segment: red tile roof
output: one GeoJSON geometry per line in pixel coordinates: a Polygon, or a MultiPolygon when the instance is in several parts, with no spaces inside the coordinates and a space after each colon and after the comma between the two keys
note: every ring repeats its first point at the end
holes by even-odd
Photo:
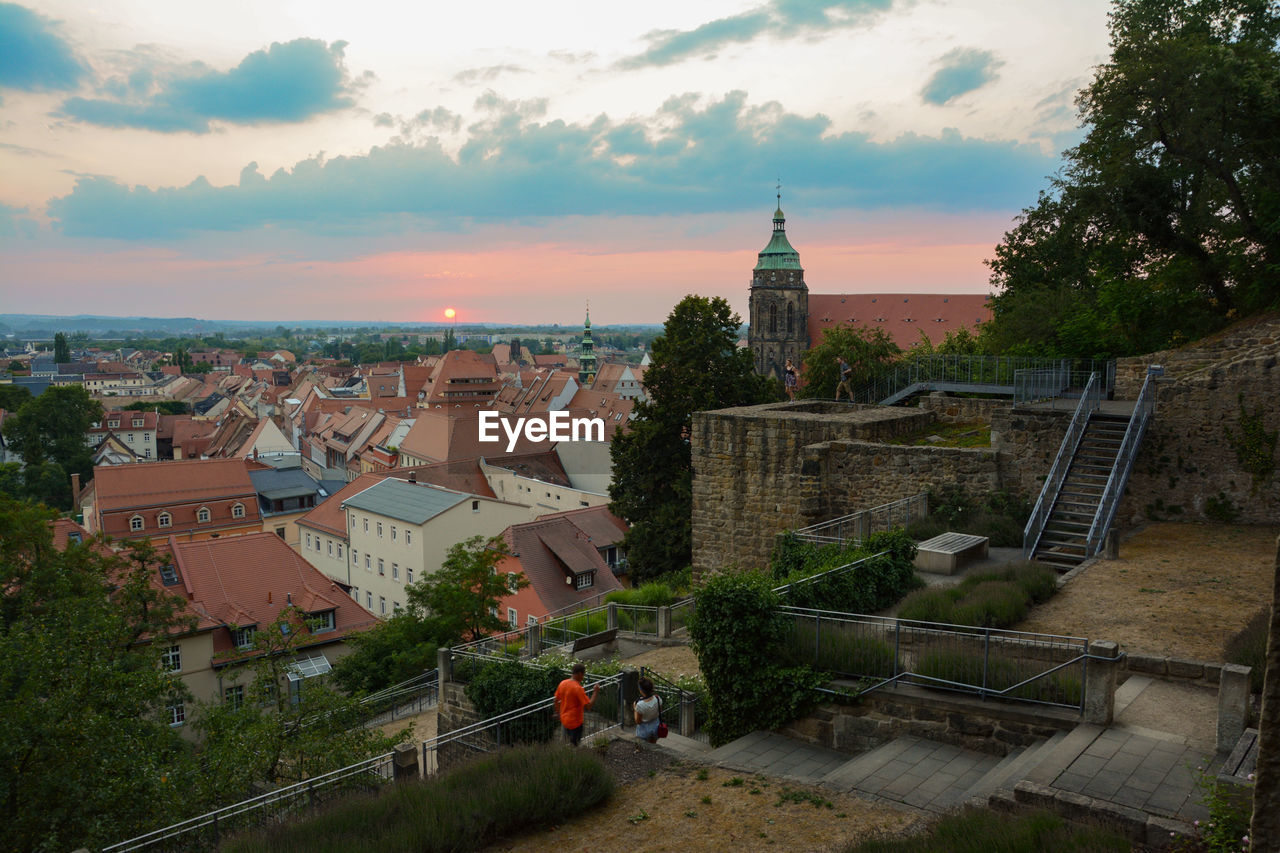
{"type": "Polygon", "coordinates": [[[625,533],[625,524],[601,506],[542,516],[536,521],[510,526],[501,534],[511,554],[498,565],[498,571],[522,572],[544,608],[544,613],[558,610],[605,593],[623,588],[598,551],[620,541],[625,533]],[[594,584],[581,592],[565,579],[587,571],[595,571],[594,584]]]}
{"type": "Polygon", "coordinates": [[[822,294],[810,293],[808,299],[808,335],[811,348],[821,343],[823,330],[841,326],[880,327],[904,350],[919,342],[921,330],[935,344],[940,343],[946,333],[965,328],[973,331],[978,325],[991,319],[992,313],[987,304],[991,297],[981,294],[822,294]]]}

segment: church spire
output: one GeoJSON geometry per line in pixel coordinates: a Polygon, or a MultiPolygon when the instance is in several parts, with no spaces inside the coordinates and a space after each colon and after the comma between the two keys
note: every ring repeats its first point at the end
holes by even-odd
{"type": "Polygon", "coordinates": [[[591,334],[591,327],[589,313],[589,300],[587,300],[586,315],[578,360],[579,364],[578,380],[582,387],[589,387],[593,384],[597,371],[596,357],[591,334]]]}

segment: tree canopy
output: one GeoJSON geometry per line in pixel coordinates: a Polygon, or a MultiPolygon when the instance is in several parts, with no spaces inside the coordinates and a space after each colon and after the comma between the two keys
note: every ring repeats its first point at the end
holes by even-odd
{"type": "Polygon", "coordinates": [[[880,327],[856,327],[842,326],[823,330],[822,341],[804,354],[804,384],[799,392],[802,397],[830,398],[834,396],[838,380],[837,357],[844,357],[852,369],[850,383],[852,389],[868,381],[880,370],[899,356],[902,351],[880,327]]]}
{"type": "Polygon", "coordinates": [[[21,457],[25,466],[23,477],[25,497],[67,510],[71,504],[69,475],[79,473],[86,484],[92,476],[92,450],[86,444],[86,431],[102,418],[102,406],[80,385],[52,386],[23,404],[16,414],[6,419],[3,428],[4,436],[11,449],[21,457]]]}
{"type": "Polygon", "coordinates": [[[441,636],[473,641],[494,632],[505,630],[510,626],[496,613],[498,601],[530,584],[522,574],[495,573],[495,568],[508,553],[504,541],[497,537],[487,540],[480,535],[451,546],[441,568],[406,589],[410,606],[419,608],[440,620],[438,631],[441,636]]]}
{"type": "Polygon", "coordinates": [[[1280,120],[1280,10],[1268,0],[1117,0],[1110,17],[1111,56],[1076,99],[1086,138],[1064,154],[1066,164],[1034,206],[1025,210],[988,262],[997,288],[989,334],[997,350],[1075,356],[1108,356],[1150,351],[1204,335],[1234,318],[1275,306],[1280,298],[1280,159],[1274,155],[1280,120]]]}
{"type": "Polygon", "coordinates": [[[778,400],[777,384],[755,374],[750,351],[736,347],[741,321],[723,298],[689,295],[674,307],[665,324],[663,334],[652,342],[652,362],[643,379],[648,399],[635,406],[636,420],[612,441],[613,481],[610,490],[612,510],[631,525],[623,543],[631,574],[640,579],[682,569],[691,564],[691,497],[692,475],[689,441],[693,412],[778,400]]]}

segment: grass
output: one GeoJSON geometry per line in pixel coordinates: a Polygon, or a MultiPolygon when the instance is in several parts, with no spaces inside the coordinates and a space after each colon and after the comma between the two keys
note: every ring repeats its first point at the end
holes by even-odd
{"type": "Polygon", "coordinates": [[[989,423],[982,422],[950,423],[935,422],[929,426],[912,434],[894,439],[884,443],[895,445],[949,447],[953,448],[990,447],[990,437],[991,428],[989,423]],[[936,435],[941,440],[929,440],[936,435]]]}
{"type": "Polygon", "coordinates": [[[915,591],[905,598],[897,614],[900,619],[982,627],[1002,628],[1014,625],[1024,617],[1029,607],[1046,601],[1057,591],[1056,575],[1051,569],[1029,563],[1013,563],[1002,568],[972,573],[956,586],[944,589],[928,588],[915,591]]]}
{"type": "Polygon", "coordinates": [[[476,850],[506,835],[556,824],[610,798],[615,785],[602,761],[588,750],[570,750],[556,745],[513,748],[482,757],[434,779],[393,785],[378,795],[355,796],[338,801],[306,818],[244,835],[221,848],[234,853],[338,853],[359,849],[375,849],[384,853],[476,850]]]}
{"type": "Polygon", "coordinates": [[[987,853],[994,850],[1003,853],[1040,853],[1045,850],[1060,853],[1108,853],[1112,851],[1128,853],[1132,848],[1131,843],[1117,832],[1098,826],[1073,824],[1054,814],[1043,812],[1007,815],[985,809],[970,808],[955,815],[942,818],[927,834],[904,839],[867,841],[848,848],[845,853],[987,853]]]}

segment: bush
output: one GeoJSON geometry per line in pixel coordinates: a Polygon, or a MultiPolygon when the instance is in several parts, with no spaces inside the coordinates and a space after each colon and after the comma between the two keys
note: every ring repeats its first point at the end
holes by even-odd
{"type": "MultiPolygon", "coordinates": [[[[471,678],[465,689],[466,694],[475,706],[483,720],[551,697],[566,674],[560,670],[529,666],[513,660],[492,662],[482,666],[471,678]]],[[[559,726],[553,715],[549,713],[545,716],[535,715],[503,725],[499,736],[502,743],[538,743],[550,740],[559,726]]]]}
{"type": "Polygon", "coordinates": [[[898,611],[899,619],[981,627],[1003,628],[1013,626],[1024,617],[1029,606],[1046,601],[1057,590],[1057,575],[1051,569],[1031,563],[1014,563],[997,569],[974,572],[953,588],[920,590],[907,596],[898,611]]]}
{"type": "Polygon", "coordinates": [[[956,588],[925,588],[914,591],[904,598],[897,614],[900,619],[948,624],[955,624],[953,614],[957,592],[956,588]]]}
{"type": "MultiPolygon", "coordinates": [[[[1034,661],[1024,664],[1016,659],[1002,657],[999,651],[994,651],[987,657],[980,651],[959,651],[953,648],[937,650],[922,650],[918,661],[912,671],[918,675],[977,687],[983,685],[985,668],[987,689],[1000,691],[1013,687],[1036,673],[1051,668],[1051,663],[1034,661]]],[[[1079,705],[1082,695],[1081,681],[1070,669],[1064,669],[1031,682],[1004,695],[1009,697],[1065,705],[1079,705]]],[[[932,685],[926,681],[920,681],[925,686],[937,686],[945,689],[945,685],[932,685]]]]}
{"type": "Polygon", "coordinates": [[[1266,666],[1266,652],[1270,611],[1265,608],[1255,613],[1244,627],[1226,642],[1223,653],[1226,662],[1251,667],[1250,683],[1251,691],[1255,693],[1261,693],[1266,666]]]}
{"type": "Polygon", "coordinates": [[[616,591],[608,593],[604,599],[606,603],[612,602],[627,605],[653,607],[668,606],[686,597],[677,593],[673,587],[663,582],[649,582],[635,588],[616,591]]]}
{"type": "Polygon", "coordinates": [[[454,770],[424,782],[392,785],[379,796],[351,797],[333,804],[314,816],[258,831],[223,846],[234,853],[343,853],[350,850],[374,849],[387,853],[430,853],[481,849],[501,838],[527,830],[556,825],[608,799],[613,793],[613,780],[600,759],[589,750],[572,750],[560,746],[516,747],[486,755],[454,770]]]}
{"type": "Polygon", "coordinates": [[[986,809],[967,808],[960,813],[943,817],[926,834],[900,839],[867,841],[848,848],[846,853],[986,853],[995,849],[1007,853],[1039,853],[1043,851],[1061,851],[1065,853],[1128,853],[1133,845],[1121,834],[1108,828],[1070,823],[1058,815],[1047,812],[1034,812],[1009,815],[986,809]]]}
{"type": "Polygon", "coordinates": [[[1031,510],[1029,502],[1002,490],[975,497],[958,488],[951,488],[935,492],[930,492],[928,498],[930,513],[926,518],[915,521],[908,525],[907,531],[914,539],[923,540],[950,531],[966,532],[975,535],[988,536],[993,547],[1018,547],[1022,545],[1023,531],[1031,510]]]}
{"type": "Polygon", "coordinates": [[[786,603],[796,607],[822,609],[853,613],[870,613],[885,609],[901,599],[907,592],[923,583],[915,575],[913,563],[917,549],[914,541],[901,530],[872,535],[862,547],[846,549],[836,545],[818,546],[798,540],[791,532],[779,537],[771,560],[772,576],[781,583],[793,585],[786,595],[786,603]],[[832,573],[814,581],[800,582],[860,560],[867,560],[864,564],[844,572],[832,573]],[[784,574],[779,573],[789,567],[790,571],[784,574]]]}
{"type": "Polygon", "coordinates": [[[886,678],[893,675],[894,663],[894,650],[889,644],[876,638],[856,633],[854,626],[831,627],[823,625],[821,638],[815,638],[812,624],[796,618],[787,641],[785,651],[788,662],[794,665],[810,665],[827,673],[857,677],[886,678]]]}
{"type": "Polygon", "coordinates": [[[969,589],[955,602],[952,617],[955,624],[979,627],[1004,627],[1012,625],[1021,620],[1026,614],[1029,597],[1017,584],[1008,581],[990,580],[976,584],[969,589]]]}

